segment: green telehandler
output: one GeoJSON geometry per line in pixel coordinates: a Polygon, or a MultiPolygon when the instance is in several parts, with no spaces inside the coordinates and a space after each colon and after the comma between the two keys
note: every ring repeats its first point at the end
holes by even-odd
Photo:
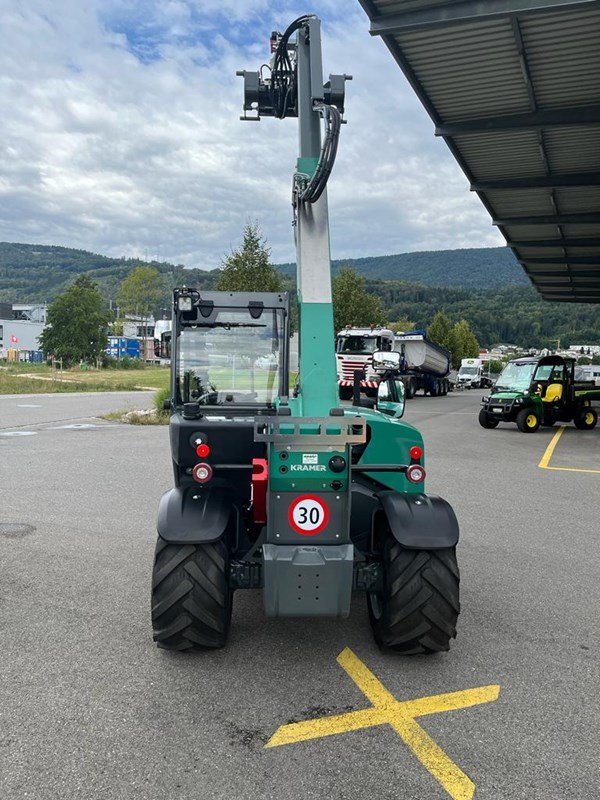
{"type": "Polygon", "coordinates": [[[175,485],[160,499],[152,590],[152,623],[157,646],[174,650],[222,647],[228,638],[235,590],[261,589],[267,617],[348,616],[353,591],[365,592],[374,638],[380,646],[405,655],[446,651],[455,633],[459,611],[458,524],[451,506],[440,497],[426,494],[423,443],[420,432],[402,420],[404,397],[398,353],[380,351],[372,359],[382,378],[375,403],[361,400],[357,390],[353,406],[340,407],[337,393],[326,185],[334,162],[342,120],[346,75],[333,75],[323,84],[319,19],[311,15],[298,18],[282,33],[272,34],[270,70],[244,73],[244,119],[297,117],[299,129],[299,156],[292,184],[297,261],[299,336],[299,373],[294,386],[289,388],[289,299],[286,293],[200,291],[183,287],[174,291],[173,311],[170,437],[175,485]]]}

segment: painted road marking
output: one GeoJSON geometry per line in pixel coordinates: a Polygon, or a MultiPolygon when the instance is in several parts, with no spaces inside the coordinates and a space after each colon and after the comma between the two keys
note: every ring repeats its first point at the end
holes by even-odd
{"type": "Polygon", "coordinates": [[[31,404],[17,404],[17,407],[20,408],[39,408],[43,407],[41,405],[31,404]]]}
{"type": "Polygon", "coordinates": [[[556,432],[546,449],[538,465],[539,468],[558,471],[563,471],[583,473],[589,473],[600,474],[600,470],[580,468],[555,466],[550,466],[550,461],[557,445],[567,426],[561,426],[556,432]]]}
{"type": "Polygon", "coordinates": [[[369,669],[348,647],[337,658],[338,662],[371,703],[371,707],[342,714],[283,725],[275,732],[264,747],[270,748],[385,724],[392,727],[411,751],[454,800],[470,800],[474,797],[475,785],[446,754],[415,720],[416,717],[465,708],[498,700],[500,685],[492,685],[405,701],[398,701],[369,669]]]}
{"type": "Polygon", "coordinates": [[[35,431],[12,431],[8,432],[4,432],[0,433],[1,436],[9,437],[22,436],[28,436],[35,435],[38,433],[35,431]]]}

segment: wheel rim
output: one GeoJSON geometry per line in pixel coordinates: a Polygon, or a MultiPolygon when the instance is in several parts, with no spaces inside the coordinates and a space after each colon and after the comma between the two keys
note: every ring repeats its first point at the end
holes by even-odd
{"type": "Polygon", "coordinates": [[[594,421],[594,417],[593,413],[588,411],[585,415],[585,423],[588,425],[592,425],[594,421]]]}
{"type": "Polygon", "coordinates": [[[526,423],[529,428],[533,428],[535,427],[537,423],[537,419],[535,415],[531,414],[529,414],[526,419],[526,423]]]}

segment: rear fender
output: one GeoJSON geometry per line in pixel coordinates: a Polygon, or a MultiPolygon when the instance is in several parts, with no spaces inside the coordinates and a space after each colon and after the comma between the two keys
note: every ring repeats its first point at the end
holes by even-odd
{"type": "Polygon", "coordinates": [[[378,498],[393,536],[403,548],[433,550],[454,547],[459,540],[459,527],[454,511],[448,502],[437,496],[431,495],[386,491],[378,493],[378,498]]]}
{"type": "Polygon", "coordinates": [[[239,514],[237,507],[232,503],[231,494],[219,487],[201,489],[197,486],[173,488],[162,495],[159,504],[157,528],[159,536],[166,541],[176,543],[206,543],[218,540],[228,531],[237,531],[239,514]]]}

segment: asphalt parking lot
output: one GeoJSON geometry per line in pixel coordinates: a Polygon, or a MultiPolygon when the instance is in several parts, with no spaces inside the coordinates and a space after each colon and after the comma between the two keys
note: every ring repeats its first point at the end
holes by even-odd
{"type": "Polygon", "coordinates": [[[241,798],[442,800],[451,796],[387,723],[268,749],[263,746],[286,723],[348,713],[369,707],[369,702],[336,659],[348,647],[398,701],[413,700],[499,684],[497,700],[419,717],[418,724],[475,785],[476,799],[595,800],[600,796],[598,745],[600,665],[600,558],[598,554],[600,467],[600,428],[586,433],[568,426],[554,447],[547,469],[538,467],[557,430],[520,434],[514,425],[483,431],[476,419],[481,392],[465,392],[440,398],[416,398],[407,405],[406,419],[424,432],[429,490],[450,500],[460,521],[461,612],[458,638],[447,655],[404,659],[380,653],[371,639],[364,598],[358,595],[347,620],[265,620],[259,592],[236,593],[231,639],[224,651],[178,655],[158,650],[151,640],[149,594],[158,496],[172,484],[167,428],[109,424],[95,418],[101,412],[137,403],[142,395],[71,395],[0,397],[0,523],[24,525],[17,533],[0,533],[0,797],[4,800],[147,800],[241,798]]]}

